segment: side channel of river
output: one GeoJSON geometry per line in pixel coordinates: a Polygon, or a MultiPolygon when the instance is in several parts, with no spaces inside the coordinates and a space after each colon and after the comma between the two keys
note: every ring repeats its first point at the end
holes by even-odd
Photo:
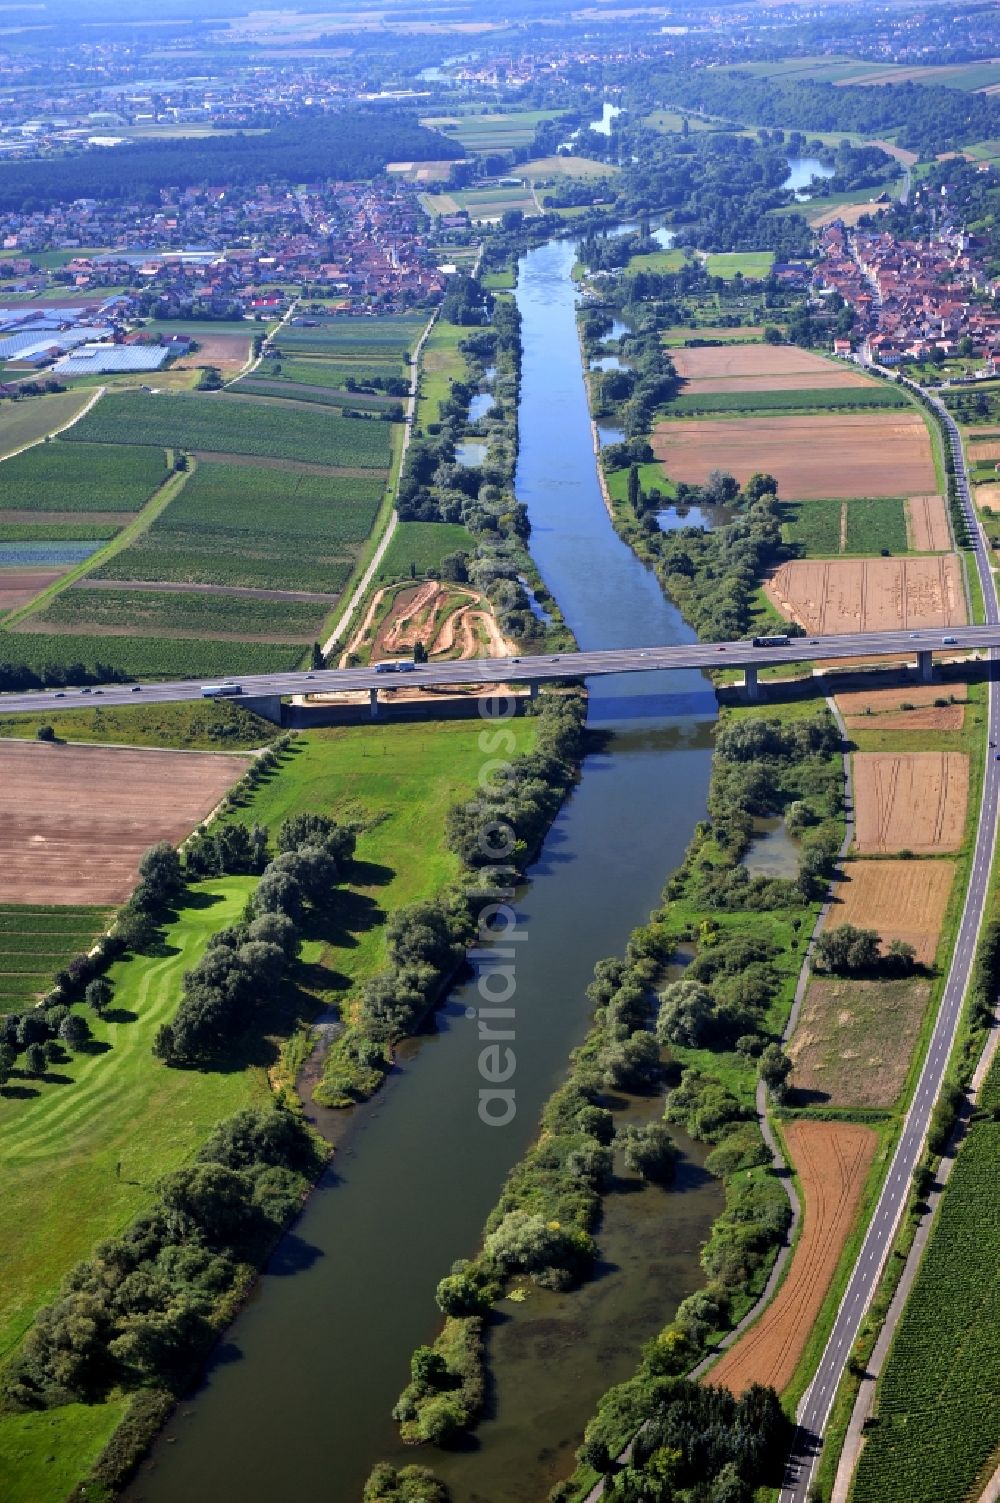
{"type": "MultiPolygon", "coordinates": [[[[590,724],[612,732],[603,751],[587,758],[581,782],[561,810],[520,899],[516,1005],[517,1114],[506,1128],[489,1128],[478,1119],[478,1027],[465,1013],[478,1000],[474,984],[457,988],[436,1015],[434,1030],[408,1046],[378,1099],[356,1112],[340,1138],[336,1161],[275,1256],[196,1394],[182,1406],[128,1494],[151,1503],[271,1503],[275,1497],[316,1497],[327,1503],[356,1503],[372,1462],[398,1451],[390,1410],[408,1375],[409,1354],[438,1329],[434,1286],[456,1256],[472,1252],[507,1172],[533,1138],[541,1106],[564,1072],[568,1051],[583,1037],[589,1012],[585,991],[596,959],[622,952],[630,930],[650,912],[705,808],[715,698],[700,674],[681,672],[594,681],[590,724]]],[[[520,265],[517,298],[523,318],[524,360],[517,490],[530,509],[533,555],[583,649],[686,641],[690,631],[610,525],[598,487],[574,315],[573,246],[554,241],[530,253],[520,265]]],[[[571,1448],[602,1387],[630,1370],[637,1352],[629,1339],[595,1359],[583,1306],[559,1349],[579,1344],[585,1380],[574,1404],[574,1370],[548,1369],[565,1401],[551,1418],[574,1434],[525,1432],[522,1452],[500,1443],[496,1472],[484,1447],[474,1483],[454,1478],[456,1503],[470,1503],[477,1494],[499,1503],[502,1475],[544,1477],[546,1446],[571,1448]]],[[[661,1255],[636,1296],[649,1313],[634,1341],[657,1328],[698,1280],[697,1249],[722,1201],[692,1156],[682,1168],[679,1189],[663,1199],[661,1255]]],[[[617,1319],[628,1316],[625,1288],[600,1279],[593,1288],[616,1288],[617,1319]]],[[[625,1245],[608,1256],[606,1274],[625,1271],[625,1245]]],[[[533,1496],[511,1486],[510,1499],[533,1496]]]]}

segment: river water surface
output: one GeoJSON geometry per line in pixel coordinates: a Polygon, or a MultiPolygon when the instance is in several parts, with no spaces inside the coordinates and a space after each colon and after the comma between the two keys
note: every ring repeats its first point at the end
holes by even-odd
{"type": "MultiPolygon", "coordinates": [[[[158,1503],[271,1503],[278,1498],[314,1498],[325,1503],[356,1503],[373,1462],[400,1452],[390,1409],[408,1377],[409,1353],[440,1327],[433,1291],[454,1258],[472,1253],[507,1172],[535,1135],[539,1110],[564,1073],[569,1052],[586,1031],[589,1009],[584,993],[597,959],[622,952],[631,929],[646,919],[705,809],[715,698],[697,672],[660,673],[593,680],[589,723],[610,733],[555,822],[520,900],[516,998],[517,1114],[508,1127],[491,1129],[478,1119],[478,1028],[465,1011],[479,1000],[474,984],[457,987],[437,1014],[433,1031],[407,1045],[381,1094],[348,1120],[332,1168],[277,1251],[252,1300],[231,1329],[200,1390],[182,1406],[128,1495],[158,1503]]],[[[446,1458],[456,1503],[543,1497],[560,1451],[565,1463],[600,1392],[633,1369],[641,1341],[669,1319],[678,1301],[698,1283],[697,1249],[722,1202],[691,1144],[674,1192],[643,1191],[639,1222],[624,1220],[624,1194],[609,1201],[601,1275],[573,1307],[554,1298],[536,1307],[549,1331],[507,1318],[490,1341],[497,1388],[474,1469],[446,1458]],[[521,1385],[517,1373],[535,1375],[529,1415],[521,1385]],[[545,1401],[550,1389],[544,1426],[529,1425],[545,1401]]],[[[524,356],[517,491],[531,514],[533,554],[582,649],[683,642],[692,634],[646,570],[611,529],[597,480],[575,321],[572,244],[553,242],[530,253],[521,264],[516,297],[523,316],[524,356]]],[[[435,1465],[435,1455],[410,1451],[405,1458],[435,1465]]]]}

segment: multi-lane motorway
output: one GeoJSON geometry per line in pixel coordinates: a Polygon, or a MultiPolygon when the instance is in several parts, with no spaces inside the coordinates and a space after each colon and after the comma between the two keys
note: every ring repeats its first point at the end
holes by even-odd
{"type": "MultiPolygon", "coordinates": [[[[994,747],[1000,722],[1000,686],[991,678],[988,688],[988,752],[970,882],[952,960],[924,1064],[888,1174],[813,1381],[804,1396],[797,1413],[798,1429],[778,1503],[806,1503],[824,1432],[841,1378],[865,1315],[878,1284],[908,1198],[912,1173],[919,1159],[957,1031],[980,930],[995,847],[1000,790],[1000,767],[994,747]]],[[[989,627],[978,630],[995,633],[988,645],[995,645],[1000,613],[994,580],[970,497],[959,432],[943,407],[961,502],[977,544],[975,555],[989,627]]],[[[964,639],[965,633],[957,629],[947,634],[964,639]]]]}
{"type": "MultiPolygon", "coordinates": [[[[834,636],[792,638],[786,646],[756,647],[749,641],[568,653],[555,656],[487,658],[420,665],[405,674],[380,672],[372,667],[291,672],[265,675],[235,675],[228,682],[238,685],[243,699],[419,687],[436,689],[466,684],[537,683],[603,675],[675,669],[743,668],[824,659],[846,659],[927,651],[947,654],[961,649],[1000,647],[1000,624],[917,631],[883,631],[834,636]]],[[[43,690],[0,695],[0,713],[66,709],[99,693],[106,705],[152,701],[157,703],[200,699],[205,685],[202,680],[182,680],[140,685],[117,684],[88,689],[43,690]]]]}

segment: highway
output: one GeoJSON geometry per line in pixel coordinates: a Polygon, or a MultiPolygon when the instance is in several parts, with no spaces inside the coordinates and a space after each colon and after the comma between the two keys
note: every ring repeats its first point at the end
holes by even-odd
{"type": "MultiPolygon", "coordinates": [[[[907,1201],[912,1173],[920,1157],[933,1110],[956,1035],[981,926],[995,846],[1000,790],[1000,764],[992,748],[987,755],[981,805],[969,886],[951,964],[922,1071],[887,1176],[818,1368],[797,1412],[798,1428],[778,1503],[806,1503],[833,1401],[868,1307],[877,1288],[907,1201]]],[[[981,531],[971,502],[958,429],[945,412],[961,501],[977,544],[975,556],[989,623],[994,632],[1000,620],[995,586],[981,531]]],[[[990,744],[995,743],[1000,722],[1000,686],[991,678],[988,689],[988,728],[990,744]]],[[[947,635],[964,636],[958,630],[947,635]]]]}
{"type": "MultiPolygon", "coordinates": [[[[613,674],[651,672],[666,669],[744,668],[825,659],[848,659],[882,655],[1000,647],[1000,623],[981,626],[914,631],[884,631],[835,636],[793,638],[783,647],[756,647],[749,640],[664,647],[606,650],[535,657],[487,658],[420,665],[406,673],[380,673],[373,667],[289,672],[254,676],[237,674],[227,681],[239,685],[243,699],[409,687],[441,688],[471,684],[538,683],[613,674]]],[[[69,708],[100,694],[105,705],[145,702],[176,702],[201,698],[205,681],[188,679],[157,683],[105,685],[89,689],[49,689],[0,694],[0,713],[52,711],[69,708]]],[[[979,568],[989,570],[980,556],[979,568]]]]}

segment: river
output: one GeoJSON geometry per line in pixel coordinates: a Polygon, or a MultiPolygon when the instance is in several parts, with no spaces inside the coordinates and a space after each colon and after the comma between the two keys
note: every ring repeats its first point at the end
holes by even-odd
{"type": "MultiPolygon", "coordinates": [[[[433,1031],[407,1045],[381,1094],[347,1123],[334,1163],[277,1251],[254,1297],[230,1330],[197,1394],[183,1404],[127,1496],[155,1503],[269,1503],[276,1497],[314,1497],[328,1503],[357,1503],[370,1466],[399,1447],[390,1409],[407,1379],[410,1352],[440,1326],[432,1291],[455,1257],[473,1252],[505,1175],[535,1135],[539,1109],[564,1072],[569,1051],[584,1035],[590,1009],[584,994],[596,959],[622,953],[631,929],[647,917],[705,809],[715,698],[700,674],[678,672],[596,680],[591,687],[591,725],[609,731],[607,744],[586,759],[581,780],[556,819],[519,902],[523,946],[517,964],[517,1115],[505,1129],[486,1127],[477,1117],[479,1040],[465,1008],[478,1000],[474,985],[458,987],[438,1013],[433,1031]]],[[[516,297],[523,317],[524,352],[517,493],[529,508],[534,558],[583,649],[681,642],[692,635],[657,583],[613,531],[598,486],[575,321],[572,244],[554,241],[529,253],[521,264],[516,297]]],[[[682,1171],[682,1190],[663,1198],[661,1278],[644,1330],[651,1334],[697,1281],[697,1247],[721,1205],[720,1189],[700,1172],[693,1154],[682,1171]]],[[[639,1352],[620,1342],[612,1360],[584,1354],[585,1381],[550,1365],[547,1378],[574,1398],[555,1418],[575,1434],[549,1434],[548,1442],[572,1447],[603,1386],[632,1368],[639,1352]]],[[[531,1469],[541,1444],[527,1435],[520,1456],[511,1456],[508,1426],[502,1465],[531,1469]]],[[[484,1497],[499,1503],[487,1447],[484,1497]]],[[[474,1486],[455,1480],[455,1503],[473,1503],[474,1486]]],[[[410,1452],[406,1458],[434,1464],[434,1455],[410,1452]]]]}

